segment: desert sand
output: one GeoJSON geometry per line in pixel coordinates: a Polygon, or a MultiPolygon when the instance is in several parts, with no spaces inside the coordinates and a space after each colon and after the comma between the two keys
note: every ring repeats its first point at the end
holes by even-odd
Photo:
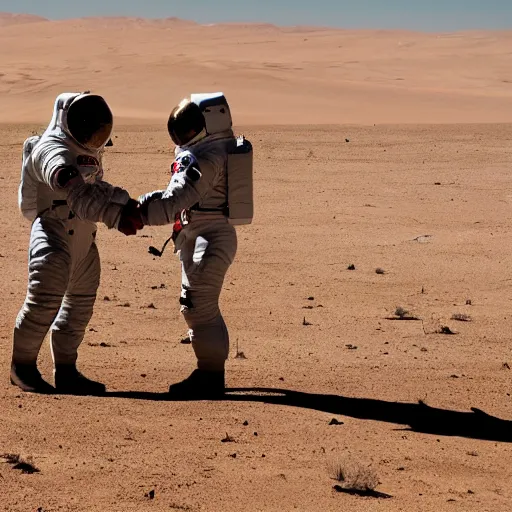
{"type": "MultiPolygon", "coordinates": [[[[89,19],[57,22],[3,16],[0,29],[0,106],[4,123],[0,129],[0,240],[1,303],[0,334],[0,452],[30,458],[40,472],[26,475],[0,457],[0,509],[7,511],[336,511],[506,512],[512,508],[512,374],[511,333],[512,73],[509,64],[512,33],[419,34],[400,32],[366,32],[242,25],[204,27],[178,20],[89,19]],[[147,254],[148,245],[161,246],[170,228],[146,228],[133,238],[98,227],[103,271],[96,309],[80,351],[80,368],[108,385],[108,397],[39,396],[21,393],[8,383],[12,327],[25,293],[28,226],[16,205],[22,140],[48,123],[54,96],[61,91],[90,88],[106,96],[118,117],[113,146],[106,151],[106,179],[126,187],[133,196],[166,185],[172,149],[164,127],[169,108],[190,90],[224,90],[230,99],[237,126],[255,145],[255,217],[253,225],[239,228],[239,252],[227,279],[221,303],[233,344],[227,367],[228,395],[220,402],[170,402],[165,396],[168,385],[188,375],[195,363],[191,347],[180,342],[187,330],[179,312],[179,264],[171,249],[160,259],[147,254]],[[392,498],[353,495],[334,491],[333,468],[370,467],[380,482],[376,489],[392,498]],[[397,307],[405,308],[415,320],[394,320],[397,307]]],[[[45,341],[39,363],[44,376],[52,380],[49,347],[45,341]]]]}

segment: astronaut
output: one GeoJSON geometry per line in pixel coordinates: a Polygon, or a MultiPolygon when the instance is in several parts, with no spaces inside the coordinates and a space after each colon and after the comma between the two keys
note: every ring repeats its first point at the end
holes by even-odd
{"type": "Polygon", "coordinates": [[[171,179],[167,189],[146,194],[139,198],[141,216],[144,225],[156,225],[173,224],[173,240],[182,265],[181,311],[189,328],[188,332],[197,360],[197,367],[187,379],[170,386],[169,391],[173,397],[200,398],[216,398],[223,395],[225,387],[225,364],[229,350],[229,337],[227,328],[219,308],[219,298],[226,273],[234,260],[237,249],[237,237],[234,225],[250,223],[252,219],[252,147],[248,141],[234,136],[229,106],[222,93],[192,95],[173,109],[168,120],[168,131],[176,146],[175,159],[171,166],[171,179]],[[232,189],[227,186],[230,167],[237,170],[232,189]],[[238,180],[243,182],[243,186],[235,186],[238,180]],[[238,194],[245,191],[244,198],[238,194]]]}
{"type": "Polygon", "coordinates": [[[127,191],[103,181],[102,153],[111,136],[113,119],[111,111],[103,97],[87,93],[64,93],[57,97],[51,122],[43,135],[27,138],[23,147],[21,182],[19,188],[19,207],[24,216],[32,222],[29,250],[29,267],[28,289],[25,301],[17,317],[14,332],[11,372],[11,383],[25,391],[47,393],[56,391],[41,376],[37,367],[37,357],[46,334],[51,329],[51,347],[54,364],[55,389],[59,393],[84,394],[99,394],[105,391],[105,385],[86,378],[76,368],[77,352],[92,314],[100,277],[100,263],[96,242],[96,222],[102,222],[109,228],[117,228],[126,235],[135,234],[142,226],[138,212],[138,203],[130,197],[127,191]]]}

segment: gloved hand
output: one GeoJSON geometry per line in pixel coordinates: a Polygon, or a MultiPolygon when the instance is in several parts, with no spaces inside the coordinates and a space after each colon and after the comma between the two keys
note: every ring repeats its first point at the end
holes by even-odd
{"type": "Polygon", "coordinates": [[[140,207],[139,202],[133,199],[129,199],[129,200],[123,208],[121,212],[121,216],[118,225],[118,230],[127,236],[135,235],[139,229],[140,231],[144,226],[141,216],[140,207]]]}
{"type": "Polygon", "coordinates": [[[163,198],[162,197],[165,191],[159,190],[151,192],[142,195],[138,198],[138,202],[141,207],[147,207],[147,204],[155,200],[159,200],[163,198]]]}

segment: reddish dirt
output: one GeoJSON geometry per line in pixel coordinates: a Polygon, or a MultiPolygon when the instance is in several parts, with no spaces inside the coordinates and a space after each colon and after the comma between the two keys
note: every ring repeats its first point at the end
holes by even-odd
{"type": "MultiPolygon", "coordinates": [[[[239,228],[239,253],[226,281],[221,303],[232,337],[231,357],[227,366],[227,384],[240,390],[217,402],[168,402],[164,394],[169,384],[186,376],[195,367],[191,346],[179,343],[186,330],[178,308],[179,264],[171,249],[159,260],[147,254],[148,245],[160,245],[168,236],[169,228],[148,228],[130,239],[100,226],[98,239],[104,272],[95,312],[80,352],[80,367],[87,375],[105,381],[112,396],[99,398],[25,395],[8,384],[12,327],[25,293],[28,226],[17,210],[16,199],[22,142],[35,126],[3,125],[0,140],[1,187],[0,268],[3,277],[0,328],[0,452],[29,455],[41,472],[25,475],[0,459],[0,509],[8,511],[209,511],[270,510],[421,511],[509,511],[512,503],[512,459],[511,246],[511,125],[284,127],[243,128],[255,147],[255,217],[253,226],[239,228]],[[390,500],[335,493],[330,467],[348,460],[375,468],[380,482],[377,490],[394,496],[390,500]],[[399,305],[421,320],[388,321],[399,305]],[[471,323],[451,320],[455,312],[471,315],[471,323]],[[444,326],[457,332],[456,336],[436,333],[444,326]],[[505,422],[470,412],[474,407],[505,422]],[[247,359],[235,359],[237,345],[247,359]],[[222,442],[227,433],[236,442],[222,442]],[[328,425],[334,417],[343,425],[328,425]]],[[[113,147],[106,150],[107,179],[136,195],[166,185],[171,149],[162,126],[117,127],[113,147]]],[[[52,380],[48,343],[41,350],[40,370],[52,380]]]]}

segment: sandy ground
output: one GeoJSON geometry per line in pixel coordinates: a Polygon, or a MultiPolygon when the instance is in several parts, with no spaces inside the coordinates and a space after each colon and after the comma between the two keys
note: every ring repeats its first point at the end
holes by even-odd
{"type": "MultiPolygon", "coordinates": [[[[167,236],[167,228],[147,228],[134,238],[100,228],[99,241],[104,271],[96,311],[80,353],[81,367],[88,375],[106,381],[111,396],[105,398],[47,397],[22,394],[7,383],[12,326],[26,285],[26,246],[29,228],[17,212],[16,201],[21,143],[33,126],[3,126],[0,147],[2,221],[0,269],[3,277],[0,358],[4,378],[0,382],[0,451],[31,456],[41,473],[24,474],[0,462],[0,505],[7,511],[246,510],[446,511],[509,511],[511,504],[512,453],[511,290],[510,177],[512,129],[511,125],[244,128],[256,148],[255,186],[256,214],[253,226],[239,228],[240,251],[227,279],[222,303],[233,341],[227,377],[230,388],[243,388],[219,402],[168,402],[164,393],[169,384],[187,375],[195,363],[190,346],[179,343],[186,330],[178,311],[179,265],[171,251],[158,260],[147,254],[148,245],[160,245],[167,236]],[[390,500],[335,493],[330,468],[335,465],[372,465],[381,483],[377,490],[394,496],[390,500]],[[400,305],[423,321],[387,321],[400,305]],[[472,323],[450,320],[454,313],[470,314],[472,323]],[[457,332],[456,336],[436,333],[442,325],[457,332]],[[506,422],[471,412],[472,406],[506,422]],[[247,359],[235,359],[237,342],[247,359]],[[334,417],[343,425],[328,425],[334,417]],[[235,442],[222,442],[228,434],[235,442]]],[[[120,127],[116,132],[115,145],[106,154],[108,180],[125,186],[135,195],[166,184],[169,149],[166,133],[158,127],[120,127]]],[[[41,353],[41,370],[51,380],[49,348],[46,342],[41,353]]]]}
{"type": "Polygon", "coordinates": [[[474,32],[429,34],[400,31],[363,31],[329,30],[303,27],[283,29],[270,25],[225,25],[203,26],[175,19],[152,21],[126,18],[41,21],[37,18],[15,17],[0,14],[0,109],[3,122],[47,122],[54,97],[63,90],[90,88],[106,96],[118,117],[134,121],[161,122],[162,108],[166,113],[182,97],[194,90],[224,90],[237,114],[238,122],[245,124],[437,123],[512,122],[512,68],[511,64],[512,32],[474,32]]]}
{"type": "MultiPolygon", "coordinates": [[[[0,334],[0,452],[31,456],[40,473],[24,474],[0,458],[0,509],[8,511],[286,511],[290,510],[510,512],[512,506],[512,411],[511,294],[512,123],[511,33],[473,32],[453,34],[336,31],[306,28],[285,29],[264,25],[200,26],[178,20],[96,19],[50,22],[37,18],[0,15],[0,210],[0,270],[2,277],[0,334]],[[12,327],[25,293],[28,225],[18,212],[16,202],[23,139],[48,122],[55,96],[62,91],[89,89],[106,95],[118,120],[113,147],[106,152],[107,180],[126,187],[134,196],[167,184],[171,149],[164,128],[169,108],[190,91],[223,90],[229,97],[237,123],[255,145],[255,224],[239,229],[239,253],[227,279],[221,303],[233,339],[226,380],[232,391],[220,402],[169,402],[165,396],[168,385],[188,375],[195,364],[191,346],[179,343],[187,330],[178,312],[179,264],[170,250],[159,260],[148,255],[148,245],[161,246],[170,229],[149,227],[131,239],[100,227],[99,244],[104,269],[96,310],[79,355],[83,372],[108,384],[108,398],[47,397],[22,394],[8,384],[12,327]],[[378,474],[378,491],[393,497],[363,497],[334,491],[333,468],[358,466],[378,474]],[[419,320],[392,320],[398,306],[419,320]],[[452,320],[453,314],[470,315],[471,323],[452,320]]],[[[49,348],[45,342],[39,363],[45,376],[51,379],[49,348]]]]}

